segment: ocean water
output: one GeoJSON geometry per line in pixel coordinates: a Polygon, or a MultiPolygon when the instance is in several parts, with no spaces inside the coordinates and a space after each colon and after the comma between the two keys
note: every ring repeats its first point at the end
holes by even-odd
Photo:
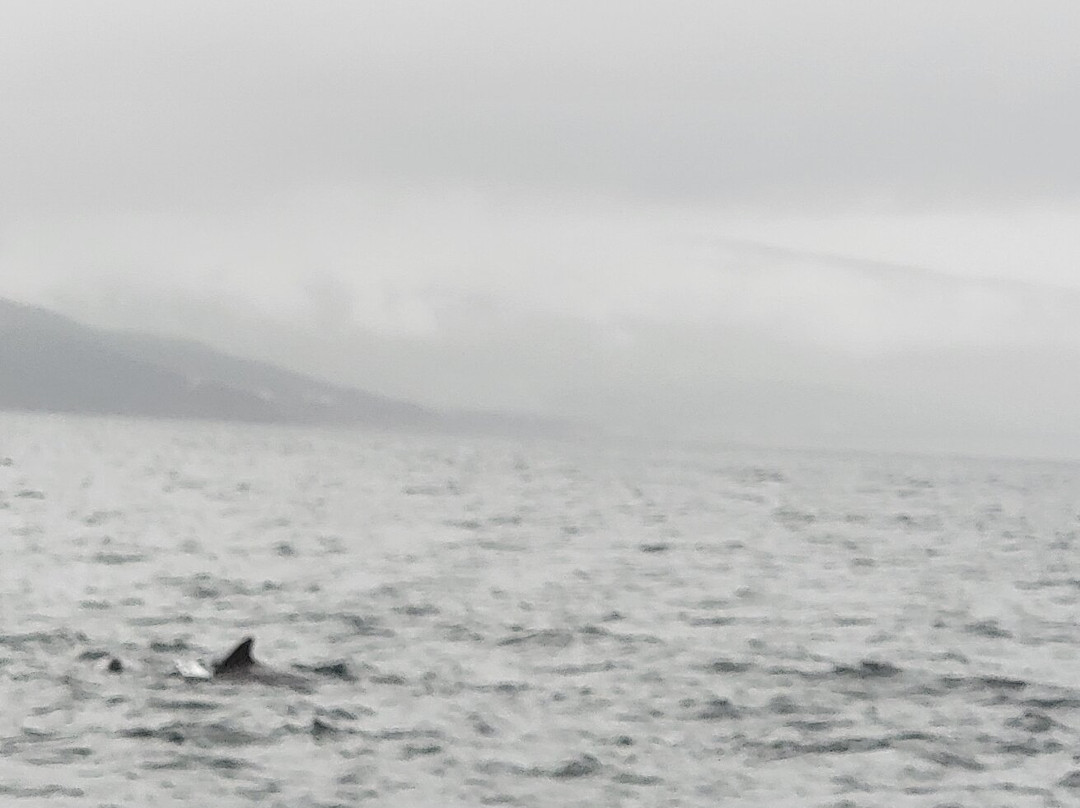
{"type": "Polygon", "coordinates": [[[1080,801],[1080,543],[1080,466],[1054,463],[745,449],[700,449],[3,414],[0,418],[0,803],[15,806],[114,806],[180,804],[231,806],[1057,806],[1080,801]],[[219,658],[246,635],[265,664],[304,678],[300,684],[190,681],[176,675],[176,663],[219,658]]]}

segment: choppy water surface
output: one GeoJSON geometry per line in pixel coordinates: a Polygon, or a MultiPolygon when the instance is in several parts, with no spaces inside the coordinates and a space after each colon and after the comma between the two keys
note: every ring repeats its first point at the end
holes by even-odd
{"type": "Polygon", "coordinates": [[[1080,800],[1078,468],[1063,464],[739,450],[694,451],[234,426],[0,415],[0,800],[6,805],[147,805],[178,801],[221,806],[484,805],[1053,806],[1080,800]],[[174,674],[176,660],[215,659],[249,633],[263,662],[304,677],[304,686],[185,681],[174,674]],[[107,671],[114,655],[126,670],[107,671]]]}

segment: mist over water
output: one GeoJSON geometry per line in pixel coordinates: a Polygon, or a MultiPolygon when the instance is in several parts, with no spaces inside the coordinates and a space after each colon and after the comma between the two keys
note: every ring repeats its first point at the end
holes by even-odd
{"type": "MultiPolygon", "coordinates": [[[[490,0],[372,5],[329,0],[297,6],[216,0],[164,7],[131,0],[27,3],[6,11],[0,31],[0,92],[10,110],[0,157],[0,185],[20,207],[0,223],[0,299],[40,306],[98,329],[143,331],[120,339],[127,348],[146,337],[195,340],[239,358],[264,361],[323,381],[436,409],[518,413],[605,426],[624,434],[757,443],[1077,457],[1080,347],[1080,169],[1077,161],[1080,4],[1059,0],[1024,5],[996,0],[878,4],[840,0],[823,9],[798,0],[745,4],[700,2],[511,5],[490,0]]],[[[33,397],[13,382],[15,409],[142,413],[73,395],[33,397]]],[[[155,415],[222,417],[221,408],[180,403],[192,372],[153,406],[155,415]]],[[[49,367],[65,381],[67,366],[0,349],[32,376],[49,367]]],[[[265,396],[227,417],[278,410],[265,396]]],[[[131,378],[122,387],[152,396],[131,378]]]]}
{"type": "Polygon", "coordinates": [[[1069,464],[885,455],[568,443],[312,429],[2,414],[0,420],[0,796],[11,805],[145,805],[176,801],[223,806],[448,805],[913,805],[1067,805],[1080,787],[1080,687],[1076,682],[1080,468],[1069,464]],[[256,638],[254,655],[298,684],[185,681],[175,674],[176,661],[217,660],[248,634],[256,638]]]}

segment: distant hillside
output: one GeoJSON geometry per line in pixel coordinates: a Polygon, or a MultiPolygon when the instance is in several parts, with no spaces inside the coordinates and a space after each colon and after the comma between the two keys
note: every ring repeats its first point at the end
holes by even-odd
{"type": "Polygon", "coordinates": [[[0,410],[15,410],[313,424],[365,424],[382,426],[469,429],[502,431],[519,427],[534,431],[552,426],[535,420],[504,414],[444,413],[411,403],[327,383],[265,363],[232,357],[195,342],[157,337],[142,333],[106,331],[85,326],[48,310],[0,299],[0,410]]]}

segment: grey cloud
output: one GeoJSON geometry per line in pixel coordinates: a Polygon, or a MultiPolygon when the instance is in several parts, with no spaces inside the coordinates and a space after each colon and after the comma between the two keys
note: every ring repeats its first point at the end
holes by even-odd
{"type": "Polygon", "coordinates": [[[571,202],[503,201],[454,194],[409,196],[375,193],[366,195],[300,196],[281,206],[235,216],[217,211],[178,220],[157,215],[94,218],[7,242],[8,289],[20,278],[25,298],[46,301],[58,291],[115,301],[125,286],[151,295],[215,297],[255,312],[340,335],[355,326],[382,335],[438,340],[453,332],[460,318],[564,317],[595,325],[616,342],[625,338],[627,324],[737,324],[864,354],[936,344],[1075,344],[1077,331],[1058,305],[1064,293],[1047,287],[964,278],[959,275],[714,238],[707,223],[688,221],[680,209],[591,206],[571,202]]]}
{"type": "Polygon", "coordinates": [[[0,42],[7,156],[0,159],[3,185],[30,205],[88,204],[153,207],[206,205],[311,187],[391,181],[580,190],[638,197],[821,206],[878,203],[930,206],[960,201],[1074,196],[1080,186],[1080,164],[1071,158],[1080,127],[1074,92],[1080,84],[1080,60],[1071,38],[1080,20],[1076,4],[983,2],[879,4],[791,2],[757,4],[684,2],[627,6],[621,3],[519,5],[489,2],[364,4],[132,3],[41,4],[10,12],[0,42]]]}
{"type": "Polygon", "coordinates": [[[832,435],[847,424],[884,436],[893,416],[914,434],[929,434],[920,414],[940,411],[939,435],[963,432],[966,417],[992,437],[995,423],[1018,434],[1027,412],[1050,426],[1077,404],[1067,369],[1080,344],[1080,303],[1063,289],[956,277],[998,275],[1075,283],[1080,179],[1078,5],[1070,0],[871,3],[848,1],[593,3],[489,1],[271,4],[246,0],[40,2],[0,8],[0,295],[49,304],[100,323],[167,331],[369,389],[428,403],[533,410],[606,419],[651,430],[673,422],[717,435],[832,435]],[[886,262],[837,261],[828,252],[886,262]],[[763,249],[739,238],[790,248],[763,249]]]}

